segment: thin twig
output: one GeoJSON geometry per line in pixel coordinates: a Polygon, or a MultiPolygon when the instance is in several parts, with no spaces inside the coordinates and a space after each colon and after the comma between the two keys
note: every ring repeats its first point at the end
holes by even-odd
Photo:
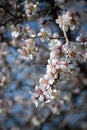
{"type": "Polygon", "coordinates": [[[69,40],[67,36],[67,34],[65,30],[63,30],[63,33],[67,44],[69,44],[69,40]]]}

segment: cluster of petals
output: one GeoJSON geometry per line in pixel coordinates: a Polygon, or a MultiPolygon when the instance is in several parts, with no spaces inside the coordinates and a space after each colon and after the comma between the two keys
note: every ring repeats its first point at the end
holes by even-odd
{"type": "MultiPolygon", "coordinates": [[[[61,103],[60,104],[61,98],[60,89],[61,84],[63,81],[72,80],[77,76],[80,69],[78,66],[78,62],[83,62],[84,53],[84,49],[83,46],[86,45],[87,45],[87,39],[84,35],[84,37],[81,35],[78,37],[76,42],[71,41],[67,42],[67,33],[66,33],[70,28],[70,30],[74,30],[77,27],[79,27],[80,14],[78,11],[74,10],[70,10],[63,12],[59,12],[61,13],[56,20],[56,22],[59,26],[62,31],[63,31],[66,42],[59,40],[59,36],[58,33],[56,33],[52,34],[49,28],[41,28],[40,32],[36,35],[34,35],[28,26],[23,29],[20,30],[23,32],[21,32],[24,39],[28,38],[30,39],[25,40],[25,45],[20,49],[18,49],[19,54],[20,53],[22,58],[28,60],[33,58],[37,50],[37,49],[35,45],[34,38],[40,38],[41,42],[45,42],[45,41],[49,42],[50,57],[49,57],[47,66],[46,67],[46,73],[40,78],[39,83],[39,84],[35,86],[35,92],[33,93],[31,92],[30,91],[32,100],[35,104],[37,106],[40,104],[48,103],[51,101],[56,101],[52,103],[54,107],[51,106],[54,110],[55,113],[59,108],[61,103]],[[54,84],[57,82],[57,85],[54,84]]],[[[30,2],[31,1],[26,0],[24,5],[25,11],[26,16],[28,17],[31,15],[35,15],[36,13],[39,9],[39,4],[38,2],[34,3],[30,2]]],[[[12,36],[16,39],[19,35],[18,31],[14,31],[13,33],[12,31],[12,36]]],[[[66,1],[62,0],[62,1],[59,0],[58,3],[63,3],[66,1]]],[[[56,0],[54,1],[58,2],[56,0]]],[[[87,56],[87,53],[85,53],[86,54],[87,56]]]]}
{"type": "Polygon", "coordinates": [[[83,45],[87,47],[87,32],[82,32],[84,33],[79,33],[81,34],[77,37],[76,41],[77,39],[77,42],[79,42],[83,45]]]}
{"type": "Polygon", "coordinates": [[[32,31],[29,25],[30,24],[23,25],[25,26],[20,26],[18,23],[13,29],[11,33],[12,38],[15,39],[21,37],[23,38],[21,39],[28,39],[26,38],[30,37],[34,38],[36,35],[33,31],[33,29],[32,31]]]}
{"type": "Polygon", "coordinates": [[[26,16],[29,17],[31,15],[35,15],[36,13],[39,9],[39,2],[34,3],[27,1],[25,1],[25,5],[23,6],[26,8],[24,8],[26,16]]]}
{"type": "Polygon", "coordinates": [[[79,25],[78,21],[80,16],[79,12],[75,11],[76,12],[72,11],[68,11],[66,12],[65,12],[61,15],[58,16],[58,19],[56,19],[56,23],[60,25],[59,26],[61,29],[66,31],[67,32],[69,28],[72,30],[74,30],[77,25],[79,25]]]}
{"type": "Polygon", "coordinates": [[[51,36],[51,30],[48,28],[41,28],[40,32],[36,35],[40,38],[41,42],[49,41],[51,36]]]}
{"type": "Polygon", "coordinates": [[[27,39],[26,41],[25,39],[25,44],[26,45],[22,46],[21,50],[19,47],[18,51],[20,54],[22,59],[27,59],[25,60],[33,59],[34,56],[37,50],[37,46],[36,48],[35,43],[33,39],[27,39]]]}
{"type": "Polygon", "coordinates": [[[47,103],[53,100],[58,96],[60,97],[60,93],[59,86],[54,87],[55,82],[58,81],[58,85],[61,85],[61,82],[64,81],[71,80],[75,79],[75,78],[80,70],[78,66],[77,62],[81,62],[81,60],[83,60],[81,53],[83,51],[83,47],[82,47],[81,43],[75,42],[70,42],[68,45],[67,43],[63,44],[63,42],[57,39],[52,39],[54,40],[50,40],[49,45],[49,49],[51,50],[50,54],[50,58],[48,60],[47,68],[46,73],[39,81],[39,85],[35,87],[36,92],[35,93],[31,93],[33,101],[36,105],[37,107],[39,103],[40,104],[47,103]]]}
{"type": "Polygon", "coordinates": [[[87,61],[87,31],[86,33],[82,33],[78,36],[76,40],[77,40],[77,43],[78,41],[81,45],[83,49],[80,54],[80,56],[81,54],[83,58],[83,62],[87,61]]]}

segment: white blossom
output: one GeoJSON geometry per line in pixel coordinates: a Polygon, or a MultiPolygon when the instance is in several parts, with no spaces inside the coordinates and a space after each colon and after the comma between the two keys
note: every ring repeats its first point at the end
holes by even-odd
{"type": "Polygon", "coordinates": [[[36,35],[38,35],[39,38],[40,36],[40,40],[43,42],[51,40],[50,39],[51,34],[51,30],[47,28],[45,29],[46,28],[41,28],[40,32],[36,35]]]}
{"type": "Polygon", "coordinates": [[[19,32],[17,31],[13,31],[11,34],[13,38],[17,38],[19,36],[19,32]]]}
{"type": "Polygon", "coordinates": [[[29,14],[33,15],[37,14],[36,13],[39,9],[39,2],[34,3],[30,2],[29,4],[29,2],[25,2],[25,13],[27,16],[28,18],[29,14]]]}

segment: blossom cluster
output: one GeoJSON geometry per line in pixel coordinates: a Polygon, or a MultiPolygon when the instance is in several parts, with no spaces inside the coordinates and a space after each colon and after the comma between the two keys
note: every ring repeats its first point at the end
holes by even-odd
{"type": "MultiPolygon", "coordinates": [[[[20,56],[24,59],[30,60],[28,59],[33,59],[33,55],[34,57],[36,50],[37,52],[37,48],[35,45],[34,38],[36,37],[40,38],[41,42],[43,42],[48,41],[49,43],[50,57],[48,60],[47,68],[46,73],[43,77],[41,77],[39,81],[39,85],[36,85],[35,87],[35,91],[37,92],[33,93],[31,92],[32,99],[33,101],[36,105],[37,107],[40,103],[41,104],[47,103],[53,100],[55,100],[56,97],[59,105],[61,101],[60,98],[61,98],[60,89],[59,89],[62,82],[68,80],[73,80],[78,74],[78,73],[80,70],[78,66],[77,62],[82,62],[84,57],[85,53],[83,55],[84,48],[82,47],[86,44],[82,45],[81,42],[81,35],[80,38],[77,38],[77,42],[69,41],[69,43],[67,42],[66,37],[65,38],[66,41],[64,43],[63,41],[58,39],[59,38],[59,34],[57,32],[53,34],[52,33],[50,29],[46,28],[41,28],[40,32],[37,34],[33,34],[32,31],[29,26],[25,27],[26,28],[21,29],[21,34],[24,36],[21,36],[28,39],[23,41],[26,43],[24,44],[26,45],[22,46],[22,49],[18,49],[18,52],[22,55],[20,56]],[[54,84],[58,81],[57,85],[54,84]],[[30,38],[27,38],[28,37],[30,38]]],[[[77,12],[72,12],[68,11],[62,15],[58,16],[58,18],[56,21],[56,23],[60,25],[58,26],[64,31],[66,36],[68,35],[66,33],[70,27],[71,30],[74,30],[78,23],[79,13],[77,12]]],[[[86,43],[86,40],[85,41],[86,43]]],[[[57,102],[56,103],[57,105],[57,102]]]]}
{"type": "Polygon", "coordinates": [[[31,38],[36,36],[34,32],[33,33],[33,29],[32,31],[30,27],[27,23],[25,26],[23,26],[19,24],[15,25],[17,26],[13,26],[11,30],[12,30],[11,35],[13,39],[16,39],[22,37],[22,39],[27,39],[28,37],[32,37],[31,38]]]}
{"type": "Polygon", "coordinates": [[[59,88],[62,82],[63,81],[68,80],[75,79],[75,78],[80,70],[77,63],[78,62],[83,60],[81,53],[83,50],[83,49],[82,45],[76,42],[70,42],[70,44],[65,43],[65,44],[61,41],[57,39],[53,39],[53,40],[49,42],[49,49],[51,50],[50,54],[50,58],[48,60],[47,68],[46,73],[39,81],[39,85],[35,87],[36,93],[37,94],[32,94],[32,98],[37,107],[38,105],[38,103],[42,103],[46,102],[47,103],[51,101],[51,100],[56,98],[60,95],[60,91],[59,88]],[[55,87],[55,85],[54,85],[56,81],[57,79],[58,81],[58,85],[60,85],[55,87]]]}
{"type": "Polygon", "coordinates": [[[33,39],[28,39],[26,40],[25,41],[25,45],[21,47],[23,48],[19,49],[18,48],[18,52],[21,54],[21,58],[23,59],[30,60],[28,59],[33,59],[33,58],[35,54],[38,50],[38,49],[35,45],[35,43],[33,39]]]}
{"type": "Polygon", "coordinates": [[[87,47],[87,31],[86,33],[82,32],[84,33],[79,33],[81,34],[77,37],[76,41],[79,42],[86,47],[87,47]]]}
{"type": "Polygon", "coordinates": [[[30,60],[28,59],[33,59],[33,57],[34,57],[36,52],[38,51],[38,47],[36,47],[34,39],[36,36],[36,34],[32,31],[34,30],[31,30],[30,26],[28,24],[25,26],[21,26],[18,24],[17,26],[12,29],[12,31],[11,35],[14,40],[18,39],[17,38],[21,39],[24,44],[24,45],[21,46],[23,47],[18,48],[18,52],[20,53],[20,57],[23,59],[30,60]]]}
{"type": "Polygon", "coordinates": [[[40,32],[36,35],[40,38],[41,42],[42,42],[49,41],[47,42],[54,40],[52,39],[57,39],[59,36],[60,35],[56,32],[52,34],[51,30],[49,29],[51,28],[41,28],[40,32]]]}
{"type": "Polygon", "coordinates": [[[74,30],[76,26],[79,26],[79,22],[78,22],[80,18],[80,13],[79,12],[70,10],[71,11],[63,12],[63,14],[58,16],[58,19],[56,19],[56,23],[60,25],[59,26],[61,29],[66,31],[67,32],[69,28],[72,30],[74,30]]]}
{"type": "MultiPolygon", "coordinates": [[[[40,77],[39,84],[35,86],[35,93],[30,92],[32,100],[35,104],[37,106],[40,104],[49,103],[50,101],[54,101],[56,105],[52,105],[55,106],[54,111],[57,111],[61,106],[61,98],[62,100],[61,94],[60,87],[63,81],[74,80],[80,70],[80,69],[78,66],[78,62],[84,62],[87,58],[87,36],[85,35],[79,34],[81,35],[77,37],[75,41],[74,41],[70,39],[69,41],[68,37],[67,32],[70,31],[77,29],[79,29],[80,25],[81,14],[80,13],[78,10],[71,9],[67,10],[61,11],[60,12],[57,19],[56,18],[55,22],[61,30],[63,33],[63,37],[64,39],[59,40],[59,36],[58,32],[54,33],[52,33],[50,29],[42,27],[40,30],[37,34],[33,33],[28,24],[26,27],[20,27],[18,26],[12,33],[12,37],[14,38],[18,38],[22,37],[23,42],[24,40],[25,45],[22,46],[21,49],[19,47],[18,52],[22,55],[20,56],[24,59],[30,60],[28,59],[33,59],[38,49],[35,44],[35,38],[36,38],[40,39],[41,42],[48,42],[50,52],[50,56],[48,60],[48,63],[46,67],[46,72],[41,79],[40,77]]],[[[39,2],[33,3],[29,1],[25,1],[25,5],[24,8],[26,16],[29,17],[30,15],[34,16],[39,9],[39,2]]],[[[58,2],[64,4],[66,2],[63,0],[58,2]]],[[[53,107],[51,106],[50,106],[51,108],[53,107]]]]}
{"type": "Polygon", "coordinates": [[[30,15],[36,15],[36,13],[39,9],[39,2],[34,3],[31,1],[32,2],[26,1],[25,0],[24,9],[25,13],[27,17],[30,17],[30,15]]]}

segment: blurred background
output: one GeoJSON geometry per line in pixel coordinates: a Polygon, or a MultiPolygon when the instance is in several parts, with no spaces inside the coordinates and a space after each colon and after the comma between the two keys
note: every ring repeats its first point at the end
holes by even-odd
{"type": "MultiPolygon", "coordinates": [[[[43,43],[37,38],[35,40],[36,44],[39,48],[39,52],[36,55],[33,60],[29,61],[24,60],[20,58],[20,56],[18,52],[18,48],[20,48],[24,45],[21,39],[22,35],[16,39],[12,39],[11,33],[16,25],[19,24],[24,28],[27,24],[28,25],[33,29],[34,33],[40,32],[39,31],[41,27],[45,28],[46,26],[50,28],[53,32],[57,31],[62,37],[62,33],[59,28],[54,22],[54,21],[57,17],[58,14],[62,8],[61,6],[56,6],[54,0],[39,0],[41,9],[40,12],[38,11],[37,15],[33,17],[33,18],[29,16],[29,18],[25,16],[24,5],[25,0],[0,0],[0,130],[56,130],[87,130],[87,64],[86,62],[82,63],[79,63],[80,71],[79,75],[78,76],[75,80],[76,81],[71,81],[64,83],[65,84],[61,86],[61,89],[62,95],[65,100],[65,102],[62,108],[61,107],[61,112],[57,115],[53,115],[51,111],[47,105],[43,107],[36,108],[32,102],[31,99],[31,95],[30,97],[29,91],[33,91],[36,84],[38,84],[39,79],[44,73],[45,75],[46,69],[47,60],[49,57],[49,53],[48,44],[47,42],[43,43]],[[51,10],[50,12],[48,11],[51,10]]],[[[72,33],[69,29],[68,34],[68,36],[70,40],[74,40],[79,33],[79,31],[72,31],[72,33]]],[[[86,13],[87,15],[87,2],[84,0],[79,0],[79,7],[81,7],[86,13]]],[[[87,21],[81,26],[81,30],[87,31],[87,21]]],[[[23,35],[23,38],[26,38],[26,35],[23,35]]],[[[57,3],[61,0],[56,0],[57,3]]],[[[71,0],[72,4],[74,0],[71,0]]],[[[33,2],[38,2],[34,0],[33,2]]]]}

